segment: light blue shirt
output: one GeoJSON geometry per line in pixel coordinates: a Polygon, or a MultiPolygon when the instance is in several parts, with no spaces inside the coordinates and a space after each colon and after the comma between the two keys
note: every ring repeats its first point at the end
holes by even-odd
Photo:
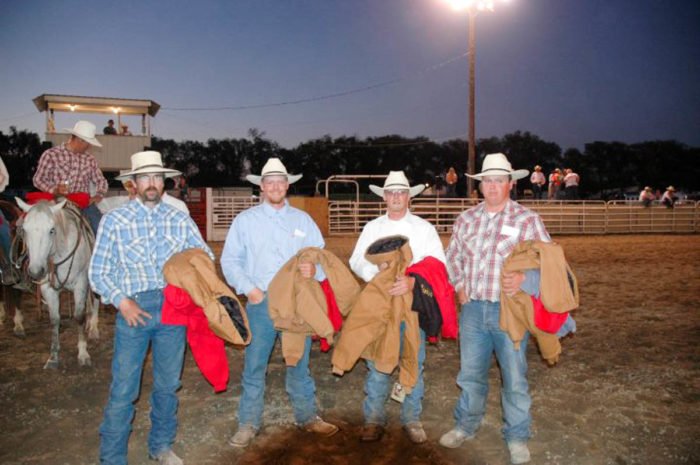
{"type": "Polygon", "coordinates": [[[103,302],[114,304],[117,308],[123,297],[133,298],[136,293],[164,288],[166,284],[163,274],[163,265],[172,255],[190,248],[201,248],[214,260],[214,255],[202,238],[197,226],[189,216],[169,205],[160,202],[153,208],[146,207],[140,200],[135,199],[103,216],[98,232],[89,270],[89,279],[93,290],[102,297],[103,302]]]}
{"type": "MultiPolygon", "coordinates": [[[[303,247],[324,247],[325,243],[318,227],[308,214],[291,206],[285,199],[285,204],[279,211],[265,202],[244,211],[235,218],[228,232],[221,257],[222,271],[227,281],[240,294],[247,294],[255,288],[266,291],[271,281],[279,269],[303,247]]],[[[317,267],[316,279],[321,280],[326,279],[321,269],[317,267]]]]}

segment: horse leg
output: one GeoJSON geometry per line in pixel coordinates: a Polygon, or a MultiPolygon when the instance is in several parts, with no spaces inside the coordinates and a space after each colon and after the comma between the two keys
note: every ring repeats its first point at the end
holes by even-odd
{"type": "Polygon", "coordinates": [[[88,335],[89,339],[95,340],[99,339],[99,329],[98,325],[99,319],[98,315],[100,306],[99,299],[89,290],[88,297],[90,305],[90,315],[87,324],[88,331],[88,335]]]}
{"type": "Polygon", "coordinates": [[[23,325],[23,314],[20,307],[22,292],[7,285],[4,290],[5,294],[5,304],[8,310],[15,313],[13,319],[14,325],[13,331],[16,337],[24,338],[26,334],[23,325]]]}
{"type": "Polygon", "coordinates": [[[86,300],[92,296],[88,296],[89,290],[87,278],[83,281],[77,283],[73,290],[73,295],[75,306],[74,318],[78,325],[78,357],[79,365],[82,366],[91,365],[91,359],[87,349],[86,330],[86,311],[86,300]]]}
{"type": "Polygon", "coordinates": [[[41,285],[41,291],[48,306],[52,332],[51,337],[50,355],[43,369],[57,369],[59,365],[59,353],[60,347],[59,330],[60,324],[59,293],[50,287],[49,283],[41,285]]]}

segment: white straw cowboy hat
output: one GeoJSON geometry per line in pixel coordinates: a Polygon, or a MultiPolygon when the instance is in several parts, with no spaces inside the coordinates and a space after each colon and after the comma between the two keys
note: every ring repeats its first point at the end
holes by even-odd
{"type": "Polygon", "coordinates": [[[76,123],[72,129],[66,129],[64,130],[79,138],[85,141],[94,146],[102,147],[102,144],[95,138],[96,132],[96,126],[88,121],[81,120],[76,123]]]}
{"type": "Polygon", "coordinates": [[[256,185],[260,185],[262,180],[266,176],[286,176],[289,184],[293,184],[303,177],[301,174],[297,174],[293,175],[288,173],[285,167],[279,158],[274,158],[269,158],[263,167],[260,176],[256,175],[250,174],[245,177],[250,182],[256,185]]]}
{"type": "Polygon", "coordinates": [[[163,167],[162,159],[160,153],[156,151],[145,151],[143,152],[137,152],[131,156],[131,163],[132,167],[130,171],[120,172],[120,175],[115,178],[116,180],[123,181],[133,176],[136,176],[142,174],[161,173],[167,178],[171,178],[182,174],[180,171],[163,167]]]}
{"type": "Polygon", "coordinates": [[[408,190],[411,198],[419,194],[424,190],[426,186],[422,184],[411,187],[403,171],[390,171],[385,181],[383,188],[375,185],[370,185],[369,187],[372,192],[383,198],[385,190],[408,190]]]}
{"type": "Polygon", "coordinates": [[[525,169],[513,170],[511,164],[503,153],[487,154],[482,165],[482,172],[472,175],[467,174],[467,176],[474,179],[481,180],[484,176],[501,175],[509,175],[513,181],[526,177],[529,173],[529,171],[525,169]]]}

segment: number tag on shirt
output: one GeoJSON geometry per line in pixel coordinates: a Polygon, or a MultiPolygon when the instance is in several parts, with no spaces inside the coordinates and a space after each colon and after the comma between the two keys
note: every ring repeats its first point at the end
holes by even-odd
{"type": "Polygon", "coordinates": [[[503,225],[501,230],[501,234],[504,235],[511,237],[515,237],[519,236],[520,231],[516,228],[507,225],[503,225]]]}

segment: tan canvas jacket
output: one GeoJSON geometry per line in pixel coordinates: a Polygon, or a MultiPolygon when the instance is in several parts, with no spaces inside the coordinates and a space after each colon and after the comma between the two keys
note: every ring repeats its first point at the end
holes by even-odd
{"type": "MultiPolygon", "coordinates": [[[[568,312],[579,307],[579,294],[577,280],[566,261],[562,247],[555,243],[536,241],[524,241],[519,243],[504,263],[502,271],[524,271],[530,269],[540,269],[540,298],[547,311],[558,313],[568,312]]],[[[521,290],[512,296],[508,296],[502,290],[500,296],[501,308],[499,324],[501,329],[508,333],[517,349],[527,330],[536,338],[542,357],[550,364],[556,363],[562,350],[557,335],[540,330],[535,326],[533,305],[530,296],[521,290]]]]}
{"type": "Polygon", "coordinates": [[[389,374],[399,365],[399,381],[409,394],[415,385],[418,373],[418,355],[420,340],[418,313],[411,310],[413,295],[409,293],[396,297],[389,295],[388,291],[399,276],[403,276],[412,259],[412,253],[407,238],[400,236],[392,236],[377,241],[369,246],[365,255],[368,261],[377,265],[387,262],[389,266],[378,273],[364,288],[344,323],[341,334],[332,356],[333,372],[340,375],[353,368],[359,357],[374,361],[377,371],[389,374]],[[373,250],[374,245],[382,241],[403,238],[403,244],[397,249],[385,252],[373,250]],[[399,358],[400,341],[400,324],[405,321],[405,329],[403,339],[403,352],[399,358]]]}
{"type": "Polygon", "coordinates": [[[313,278],[303,278],[297,269],[299,263],[312,263],[322,268],[334,293],[336,301],[342,314],[347,314],[359,293],[360,287],[348,267],[331,252],[315,247],[308,247],[302,249],[278,271],[268,287],[268,306],[270,316],[276,329],[282,331],[282,349],[286,364],[295,367],[303,354],[307,335],[318,335],[327,339],[332,344],[335,331],[328,316],[326,298],[319,282],[313,278]]]}
{"type": "Polygon", "coordinates": [[[209,322],[209,327],[215,334],[223,339],[236,345],[246,345],[250,343],[251,333],[245,308],[241,305],[233,291],[220,279],[216,272],[214,263],[202,249],[192,248],[173,255],[165,264],[163,271],[166,282],[174,286],[181,288],[187,292],[196,305],[202,308],[209,322]],[[237,301],[248,333],[247,338],[244,340],[236,329],[229,315],[223,306],[217,299],[222,296],[227,296],[237,301]]]}

